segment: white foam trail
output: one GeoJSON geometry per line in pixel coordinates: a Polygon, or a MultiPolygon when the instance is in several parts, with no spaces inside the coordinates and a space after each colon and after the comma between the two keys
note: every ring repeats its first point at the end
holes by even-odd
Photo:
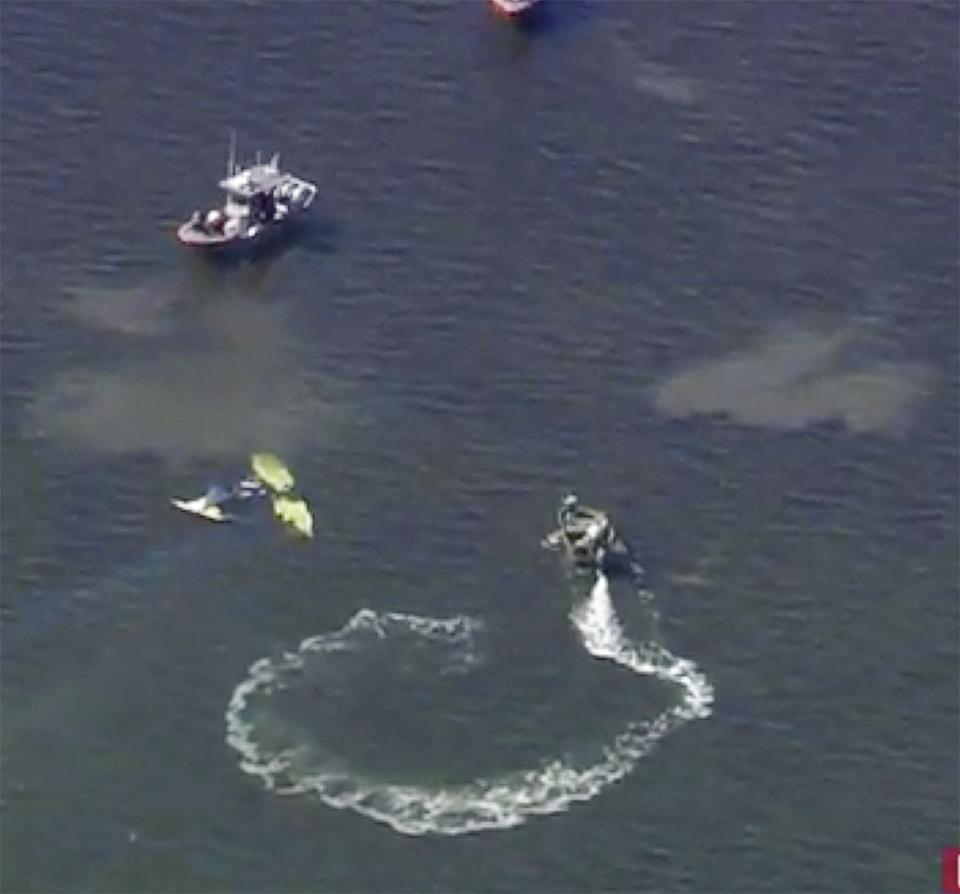
{"type": "Polygon", "coordinates": [[[259,747],[252,722],[243,718],[250,699],[285,687],[285,676],[303,667],[306,652],[329,652],[350,648],[349,638],[364,629],[385,637],[400,629],[457,646],[466,667],[479,661],[474,642],[478,621],[464,617],[438,619],[395,613],[380,614],[364,608],[342,630],[303,640],[298,650],[277,660],[261,659],[251,666],[248,677],[236,687],[226,711],[227,742],[241,754],[241,769],[260,778],[268,790],[287,795],[314,792],[331,807],[351,809],[409,835],[437,834],[456,835],[483,830],[509,828],[523,823],[528,816],[561,812],[576,802],[585,801],[628,774],[657,741],[687,720],[709,716],[714,689],[693,663],[676,657],[655,641],[636,645],[625,636],[615,611],[606,578],[600,574],[588,599],[574,608],[571,617],[587,651],[596,658],[612,661],[642,675],[652,676],[678,685],[684,692],[682,700],[650,721],[634,722],[601,749],[601,759],[583,765],[568,757],[544,760],[539,766],[454,785],[439,786],[398,784],[370,778],[344,767],[342,761],[316,766],[319,757],[307,746],[271,752],[259,747]]]}
{"type": "Polygon", "coordinates": [[[612,602],[607,578],[600,573],[588,599],[572,611],[571,618],[581,635],[584,646],[594,657],[611,660],[642,675],[653,675],[684,687],[685,696],[682,703],[670,711],[678,711],[682,720],[709,716],[713,698],[713,688],[693,662],[675,656],[659,643],[651,641],[636,645],[624,635],[612,602]]]}

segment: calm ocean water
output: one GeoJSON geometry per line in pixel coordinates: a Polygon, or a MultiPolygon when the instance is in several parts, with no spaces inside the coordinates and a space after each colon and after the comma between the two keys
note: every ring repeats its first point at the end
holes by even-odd
{"type": "Polygon", "coordinates": [[[518,32],[477,0],[456,2],[169,3],[4,3],[0,16],[2,376],[2,886],[4,891],[934,891],[939,885],[939,851],[958,836],[958,13],[956,4],[548,2],[540,28],[518,32]],[[257,263],[216,270],[185,256],[171,237],[177,221],[215,198],[231,127],[245,150],[273,152],[321,189],[312,224],[293,245],[257,263]],[[167,501],[241,474],[253,448],[282,454],[314,508],[317,537],[299,543],[271,523],[209,527],[170,512],[167,501]],[[611,511],[647,569],[647,589],[570,579],[539,543],[569,488],[611,511]]]}

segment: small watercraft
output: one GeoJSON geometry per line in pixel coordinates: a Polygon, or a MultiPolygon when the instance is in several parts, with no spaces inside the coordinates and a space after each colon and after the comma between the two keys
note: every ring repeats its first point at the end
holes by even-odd
{"type": "Polygon", "coordinates": [[[547,536],[543,542],[544,547],[563,551],[568,559],[576,568],[607,573],[631,573],[636,570],[627,545],[614,528],[607,514],[598,509],[581,505],[575,494],[568,494],[562,502],[558,514],[558,528],[547,536]]]}
{"type": "Polygon", "coordinates": [[[235,143],[232,137],[226,177],[218,184],[227,196],[223,206],[202,213],[198,210],[177,228],[177,237],[181,244],[205,253],[220,255],[229,250],[252,249],[270,241],[285,230],[311,206],[317,193],[317,185],[280,170],[278,153],[263,164],[258,155],[256,163],[245,167],[235,162],[235,143]]]}
{"type": "Polygon", "coordinates": [[[544,0],[489,0],[496,12],[506,17],[515,21],[522,21],[527,20],[544,0]]]}

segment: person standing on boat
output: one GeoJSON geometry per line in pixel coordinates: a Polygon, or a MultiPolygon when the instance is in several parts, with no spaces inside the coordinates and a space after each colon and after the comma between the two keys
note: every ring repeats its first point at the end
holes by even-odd
{"type": "Polygon", "coordinates": [[[581,509],[578,497],[571,493],[563,499],[559,513],[560,531],[569,538],[574,549],[588,551],[600,550],[609,537],[610,526],[607,517],[601,513],[581,509]]]}
{"type": "Polygon", "coordinates": [[[578,497],[574,494],[570,493],[563,499],[558,516],[558,520],[561,531],[566,532],[570,524],[576,517],[579,507],[578,497]]]}

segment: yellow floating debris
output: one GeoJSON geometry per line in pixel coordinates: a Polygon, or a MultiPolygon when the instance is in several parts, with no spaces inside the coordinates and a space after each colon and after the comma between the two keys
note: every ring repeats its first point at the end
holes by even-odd
{"type": "Polygon", "coordinates": [[[299,498],[294,498],[280,495],[273,497],[273,508],[276,516],[287,525],[305,537],[313,537],[313,518],[305,501],[299,498]]]}
{"type": "Polygon", "coordinates": [[[278,493],[288,492],[294,485],[293,475],[278,457],[270,453],[253,453],[250,458],[252,470],[259,480],[278,493]]]}

